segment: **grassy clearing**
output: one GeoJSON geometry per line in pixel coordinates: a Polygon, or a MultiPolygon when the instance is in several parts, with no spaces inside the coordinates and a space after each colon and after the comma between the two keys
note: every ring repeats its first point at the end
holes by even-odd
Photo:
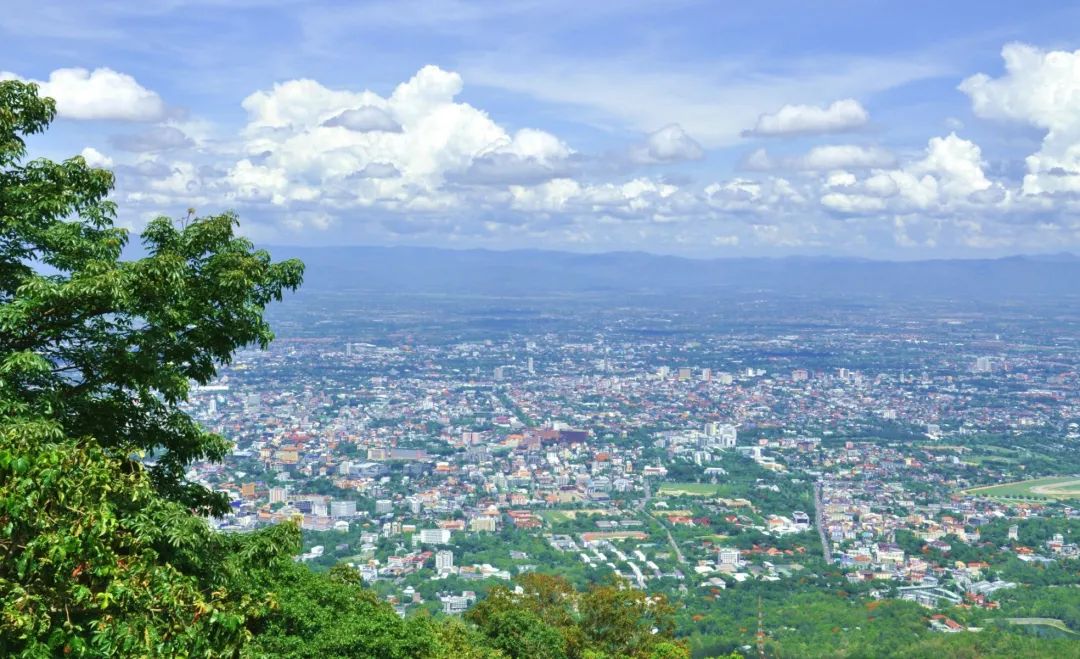
{"type": "Polygon", "coordinates": [[[670,483],[661,485],[658,491],[659,496],[715,496],[724,486],[720,484],[698,483],[688,483],[670,483]]]}
{"type": "Polygon", "coordinates": [[[1003,455],[970,455],[962,457],[962,461],[967,464],[980,465],[988,462],[992,463],[1009,464],[1015,464],[1020,462],[1019,458],[1005,456],[1003,455]]]}
{"type": "Polygon", "coordinates": [[[1077,633],[1068,628],[1062,620],[1053,618],[1006,618],[1005,621],[1015,625],[1032,626],[1045,626],[1073,635],[1077,635],[1077,633]]]}
{"type": "Polygon", "coordinates": [[[574,520],[583,515],[588,516],[602,515],[605,516],[610,514],[608,511],[599,509],[586,509],[582,510],[548,510],[539,512],[540,516],[550,523],[556,523],[574,520]]]}
{"type": "Polygon", "coordinates": [[[715,544],[723,543],[731,537],[727,535],[717,534],[711,534],[709,535],[698,536],[697,540],[702,541],[707,541],[711,542],[715,544]]]}

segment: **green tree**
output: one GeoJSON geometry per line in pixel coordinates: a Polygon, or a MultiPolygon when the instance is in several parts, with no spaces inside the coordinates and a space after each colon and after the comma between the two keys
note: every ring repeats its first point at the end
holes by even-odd
{"type": "Polygon", "coordinates": [[[177,408],[187,395],[191,382],[206,383],[237,348],[251,344],[266,345],[273,336],[262,314],[265,305],[301,283],[303,267],[297,260],[273,264],[268,254],[233,234],[238,219],[232,214],[190,219],[179,226],[164,216],[149,223],[141,239],[148,257],[127,262],[120,258],[129,234],[112,223],[116,208],[106,197],[114,182],[111,172],[88,167],[80,156],[58,164],[44,159],[22,164],[25,149],[23,136],[43,131],[55,112],[52,100],[38,98],[33,85],[5,81],[0,90],[0,353],[4,359],[4,398],[7,403],[25,405],[26,413],[54,419],[68,437],[88,436],[116,456],[149,455],[155,459],[147,474],[164,497],[207,511],[223,510],[224,500],[183,480],[184,468],[195,460],[219,459],[230,446],[222,437],[207,432],[177,408]]]}
{"type": "Polygon", "coordinates": [[[252,656],[310,658],[382,657],[388,659],[435,656],[439,654],[440,644],[430,620],[425,617],[400,618],[388,605],[379,601],[373,592],[362,587],[358,572],[343,566],[334,567],[327,575],[316,574],[305,566],[291,563],[287,566],[277,565],[273,571],[256,570],[254,590],[274,591],[276,605],[253,622],[254,638],[244,653],[252,656]]]}
{"type": "MultiPolygon", "coordinates": [[[[611,656],[651,656],[661,643],[672,640],[675,631],[674,610],[663,595],[652,596],[618,581],[594,586],[582,595],[579,604],[582,628],[589,640],[591,646],[611,656]]],[[[672,656],[673,649],[665,646],[666,650],[661,656],[672,656]]]]}
{"type": "Polygon", "coordinates": [[[294,261],[275,264],[234,233],[236,216],[191,217],[180,225],[162,217],[150,223],[142,237],[146,258],[121,260],[128,233],[114,225],[115,206],[106,198],[114,182],[110,172],[89,167],[80,156],[58,163],[40,159],[25,162],[25,137],[44,131],[56,113],[53,100],[40,98],[33,84],[0,81],[0,653],[4,655],[229,655],[251,640],[250,622],[276,605],[270,590],[248,590],[250,568],[284,565],[299,548],[299,531],[285,526],[246,536],[217,535],[193,512],[218,513],[227,505],[222,497],[184,479],[185,468],[194,461],[220,458],[229,446],[223,438],[205,431],[179,409],[192,382],[206,383],[238,347],[272,339],[261,313],[265,305],[301,283],[302,265],[294,261]]]}
{"type": "Polygon", "coordinates": [[[508,607],[492,611],[486,618],[482,630],[488,644],[514,659],[564,659],[569,656],[566,651],[565,642],[559,631],[549,626],[536,614],[524,608],[516,607],[508,607]]]}
{"type": "Polygon", "coordinates": [[[491,640],[492,645],[512,656],[621,657],[685,657],[689,654],[684,646],[674,641],[674,610],[662,596],[650,596],[619,581],[595,584],[585,592],[578,592],[562,577],[530,573],[519,578],[517,591],[502,587],[495,588],[466,614],[466,618],[491,640]],[[517,655],[546,637],[544,655],[517,655]]]}

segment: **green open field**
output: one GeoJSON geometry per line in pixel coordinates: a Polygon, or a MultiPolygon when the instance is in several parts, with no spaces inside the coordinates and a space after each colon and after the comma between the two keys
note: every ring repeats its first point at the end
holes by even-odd
{"type": "Polygon", "coordinates": [[[1062,620],[1053,618],[1005,618],[1004,621],[1012,624],[1025,626],[1044,627],[1053,629],[1063,633],[1063,635],[1068,635],[1077,636],[1076,632],[1069,629],[1062,620]]]}
{"type": "Polygon", "coordinates": [[[997,485],[977,487],[968,489],[964,493],[990,497],[1024,499],[1031,498],[1080,499],[1080,477],[1072,476],[1053,476],[997,485]]]}
{"type": "Polygon", "coordinates": [[[1020,462],[1018,458],[996,455],[969,455],[961,458],[965,464],[980,465],[986,463],[1013,464],[1020,462]]]}
{"type": "Polygon", "coordinates": [[[552,510],[540,511],[540,516],[550,523],[558,523],[573,520],[580,516],[584,515],[588,516],[599,515],[605,516],[610,513],[604,510],[598,509],[566,510],[557,510],[552,510]]]}
{"type": "Polygon", "coordinates": [[[658,491],[659,496],[712,496],[717,494],[724,486],[719,484],[697,483],[688,483],[670,483],[661,485],[658,491]]]}
{"type": "Polygon", "coordinates": [[[715,543],[723,543],[731,537],[727,535],[717,534],[710,534],[708,535],[698,536],[697,540],[708,541],[715,543]]]}

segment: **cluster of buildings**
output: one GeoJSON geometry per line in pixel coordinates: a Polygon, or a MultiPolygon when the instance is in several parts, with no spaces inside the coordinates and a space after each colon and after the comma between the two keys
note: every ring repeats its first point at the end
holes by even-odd
{"type": "MultiPolygon", "coordinates": [[[[929,603],[990,596],[1008,584],[980,579],[980,566],[950,564],[903,549],[897,538],[909,534],[936,556],[948,556],[950,542],[978,544],[988,522],[1061,512],[1057,507],[963,495],[964,489],[1012,474],[1009,459],[974,461],[968,440],[979,435],[1039,432],[1059,442],[1078,441],[1080,371],[1058,346],[1011,343],[980,333],[958,351],[955,326],[927,321],[904,329],[769,332],[753,329],[700,335],[627,333],[614,329],[498,339],[370,343],[333,337],[279,340],[266,352],[241,352],[212,385],[194,389],[189,409],[201,423],[236,443],[225,462],[194,466],[188,477],[226,494],[232,503],[229,513],[211,522],[223,530],[241,531],[292,520],[311,533],[338,533],[342,539],[308,546],[300,559],[314,563],[346,559],[368,580],[410,584],[394,594],[400,606],[438,600],[446,613],[458,613],[476,599],[457,580],[506,580],[537,565],[521,548],[506,546],[503,561],[467,560],[463,541],[534,535],[559,556],[592,574],[615,572],[641,588],[722,588],[744,580],[783,580],[804,569],[806,538],[819,538],[823,559],[840,566],[852,582],[894,583],[899,597],[929,603]],[[716,529],[757,534],[764,544],[736,547],[716,529]],[[425,599],[414,581],[422,577],[452,589],[425,599]],[[661,487],[690,480],[687,498],[657,495],[661,487]]],[[[1004,547],[1021,560],[1071,560],[1079,555],[1074,537],[1060,537],[1040,547],[1004,547]]]]}

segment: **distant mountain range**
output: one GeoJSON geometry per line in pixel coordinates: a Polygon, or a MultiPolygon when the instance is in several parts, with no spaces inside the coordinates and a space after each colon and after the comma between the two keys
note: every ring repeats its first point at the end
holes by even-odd
{"type": "Polygon", "coordinates": [[[886,261],[824,257],[745,258],[701,260],[636,252],[585,254],[536,250],[458,250],[422,247],[306,247],[268,246],[275,259],[297,257],[306,262],[305,290],[353,290],[380,293],[409,293],[515,295],[571,293],[647,293],[770,292],[789,295],[860,296],[1007,299],[1035,296],[1080,296],[1080,257],[1069,254],[962,260],[886,261]]]}

